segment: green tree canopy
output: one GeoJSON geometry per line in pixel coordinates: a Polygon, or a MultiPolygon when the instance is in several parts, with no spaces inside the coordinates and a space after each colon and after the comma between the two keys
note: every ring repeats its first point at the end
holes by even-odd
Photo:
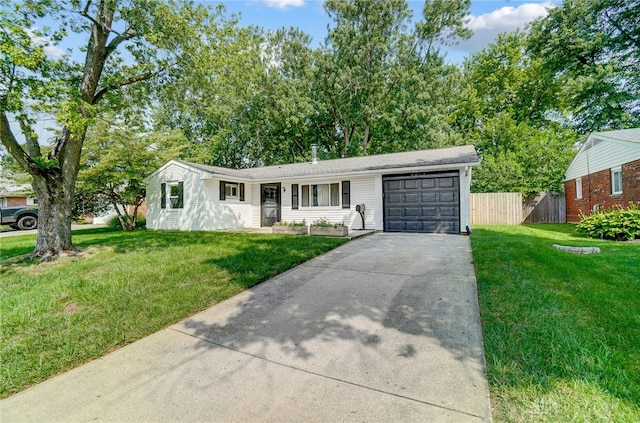
{"type": "Polygon", "coordinates": [[[151,89],[143,82],[162,77],[165,82],[174,75],[166,73],[167,69],[195,62],[194,48],[199,45],[201,29],[219,26],[221,12],[180,0],[170,1],[141,0],[127,1],[107,0],[98,2],[67,0],[39,2],[19,2],[1,0],[0,17],[0,82],[0,140],[14,158],[33,178],[33,186],[39,201],[40,224],[34,256],[52,257],[64,250],[73,251],[70,226],[74,193],[86,131],[94,119],[105,109],[125,111],[136,107],[125,102],[122,93],[129,87],[128,99],[135,94],[135,105],[144,107],[151,89]],[[61,128],[49,152],[44,155],[38,135],[33,131],[34,114],[42,112],[56,116],[61,128]],[[87,41],[72,54],[61,58],[49,57],[45,52],[46,43],[56,45],[72,34],[87,41]],[[9,124],[9,115],[16,116],[26,142],[23,149],[9,124]],[[45,17],[57,26],[49,28],[39,25],[45,17]],[[84,57],[77,61],[75,53],[84,57]]]}
{"type": "Polygon", "coordinates": [[[529,40],[529,48],[547,70],[551,72],[563,89],[563,93],[572,109],[572,124],[579,131],[584,133],[596,130],[615,129],[640,126],[640,37],[640,0],[567,0],[559,7],[550,9],[549,14],[533,23],[529,40]]]}

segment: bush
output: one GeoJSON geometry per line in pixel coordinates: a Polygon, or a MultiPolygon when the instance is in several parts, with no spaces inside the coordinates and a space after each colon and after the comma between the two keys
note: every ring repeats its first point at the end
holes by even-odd
{"type": "Polygon", "coordinates": [[[315,220],[312,224],[312,226],[323,227],[332,227],[336,228],[345,226],[343,222],[333,223],[328,221],[325,217],[321,219],[315,220]]]}
{"type": "Polygon", "coordinates": [[[306,223],[304,219],[300,222],[294,221],[290,222],[284,221],[275,222],[274,225],[275,226],[306,226],[306,223]]]}
{"type": "MultiPolygon", "coordinates": [[[[122,227],[119,220],[117,216],[113,216],[113,217],[109,219],[107,223],[108,227],[117,228],[123,229],[122,228],[122,227]]],[[[145,228],[146,226],[146,217],[142,215],[138,215],[136,229],[139,228],[145,228]]]]}
{"type": "Polygon", "coordinates": [[[640,203],[630,202],[627,208],[618,207],[608,210],[603,211],[587,216],[581,214],[581,222],[576,226],[576,231],[584,233],[593,238],[597,238],[617,240],[627,240],[640,239],[640,203]]]}

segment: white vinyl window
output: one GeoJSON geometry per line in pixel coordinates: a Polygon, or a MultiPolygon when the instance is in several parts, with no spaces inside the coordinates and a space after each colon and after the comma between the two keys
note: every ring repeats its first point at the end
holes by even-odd
{"type": "Polygon", "coordinates": [[[576,199],[581,199],[583,198],[582,185],[582,180],[581,178],[577,178],[575,181],[576,187],[576,199]]]}
{"type": "Polygon", "coordinates": [[[612,193],[613,195],[617,195],[622,194],[622,172],[621,167],[611,168],[611,177],[612,193]]]}
{"type": "Polygon", "coordinates": [[[225,185],[225,194],[226,198],[236,198],[238,197],[238,193],[239,187],[238,189],[239,184],[237,183],[231,183],[227,182],[225,185]]]}

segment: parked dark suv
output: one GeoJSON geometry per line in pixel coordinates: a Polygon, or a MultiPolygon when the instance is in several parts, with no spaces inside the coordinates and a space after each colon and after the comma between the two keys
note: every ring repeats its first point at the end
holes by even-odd
{"type": "Polygon", "coordinates": [[[38,206],[33,205],[31,206],[20,206],[0,208],[0,224],[4,225],[8,225],[12,228],[21,230],[36,229],[38,225],[38,206]]]}

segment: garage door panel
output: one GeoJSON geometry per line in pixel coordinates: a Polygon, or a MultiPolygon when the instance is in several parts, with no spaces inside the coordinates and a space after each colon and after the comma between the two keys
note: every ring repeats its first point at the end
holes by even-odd
{"type": "Polygon", "coordinates": [[[435,207],[423,207],[422,210],[422,216],[429,217],[433,217],[437,216],[437,208],[435,207]]]}
{"type": "Polygon", "coordinates": [[[451,203],[457,200],[456,199],[455,193],[451,192],[440,192],[438,196],[438,200],[442,203],[442,202],[451,203]]]}
{"type": "Polygon", "coordinates": [[[439,216],[442,216],[453,217],[457,215],[457,209],[453,207],[440,207],[439,210],[440,211],[439,216]]]}
{"type": "Polygon", "coordinates": [[[405,217],[418,216],[419,216],[419,213],[420,209],[416,207],[409,207],[405,208],[405,217]]]}
{"type": "Polygon", "coordinates": [[[436,222],[422,222],[421,232],[427,232],[432,233],[437,232],[437,228],[438,226],[436,222]]]}
{"type": "Polygon", "coordinates": [[[404,221],[390,220],[387,222],[387,226],[386,231],[397,232],[402,232],[404,229],[404,221]]]}
{"type": "Polygon", "coordinates": [[[404,195],[401,193],[396,193],[394,194],[389,194],[389,204],[400,204],[404,202],[404,195]]]}
{"type": "Polygon", "coordinates": [[[418,180],[406,180],[405,182],[404,180],[404,185],[405,189],[418,189],[420,186],[420,181],[418,180]]]}
{"type": "Polygon", "coordinates": [[[424,188],[435,188],[436,184],[436,182],[434,178],[430,178],[428,179],[422,179],[421,182],[421,187],[424,188]]]}
{"type": "Polygon", "coordinates": [[[445,178],[438,178],[438,186],[441,188],[453,188],[455,184],[454,183],[454,177],[449,177],[445,178]]]}
{"type": "Polygon", "coordinates": [[[405,203],[419,203],[421,199],[420,193],[409,193],[405,194],[405,203]]]}
{"type": "Polygon", "coordinates": [[[459,177],[450,173],[445,175],[441,174],[432,174],[416,176],[392,176],[387,179],[383,177],[384,199],[384,231],[401,232],[454,233],[459,233],[459,177]]]}
{"type": "Polygon", "coordinates": [[[421,222],[417,221],[405,221],[404,231],[409,231],[416,232],[420,230],[422,226],[421,222]]]}
{"type": "Polygon", "coordinates": [[[391,217],[401,217],[404,215],[405,209],[406,208],[398,207],[388,208],[388,216],[391,217]]]}
{"type": "Polygon", "coordinates": [[[421,199],[423,203],[435,203],[437,200],[437,193],[433,192],[422,192],[421,195],[421,199]]]}

